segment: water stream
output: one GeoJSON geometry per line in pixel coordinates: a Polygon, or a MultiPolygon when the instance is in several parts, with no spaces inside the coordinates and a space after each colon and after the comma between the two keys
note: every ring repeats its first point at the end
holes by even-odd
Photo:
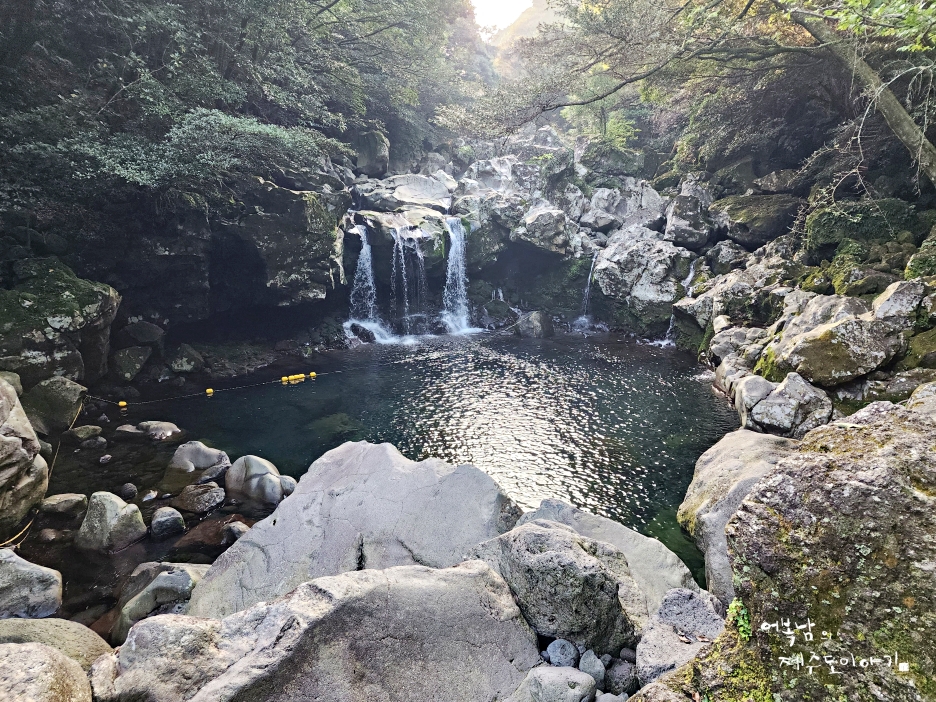
{"type": "Polygon", "coordinates": [[[466,255],[466,233],[462,220],[457,217],[449,217],[445,219],[450,241],[446,279],[443,295],[443,308],[442,319],[449,333],[456,334],[462,334],[472,330],[470,323],[467,290],[466,255]]]}

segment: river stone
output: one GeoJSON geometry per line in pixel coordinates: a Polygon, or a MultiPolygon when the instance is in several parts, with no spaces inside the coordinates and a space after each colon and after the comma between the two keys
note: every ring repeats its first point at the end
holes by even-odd
{"type": "Polygon", "coordinates": [[[615,660],[608,666],[605,675],[604,691],[617,695],[628,695],[639,687],[635,662],[624,660],[615,660]]]}
{"type": "Polygon", "coordinates": [[[576,667],[579,660],[579,652],[576,646],[572,643],[563,639],[556,639],[549,644],[546,651],[550,664],[554,666],[567,667],[576,667]]]}
{"type": "Polygon", "coordinates": [[[596,687],[594,679],[589,675],[572,667],[561,667],[541,666],[531,670],[514,693],[505,702],[590,702],[594,697],[596,687]]]}
{"type": "Polygon", "coordinates": [[[605,673],[605,666],[593,650],[590,649],[582,655],[578,665],[579,670],[592,676],[595,681],[597,689],[604,689],[605,673]]]}
{"type": "Polygon", "coordinates": [[[677,521],[693,538],[705,557],[706,588],[726,606],[735,596],[724,527],[752,488],[785,457],[791,455],[798,447],[797,441],[741,429],[726,435],[697,460],[692,481],[677,512],[677,521]]]}
{"type": "Polygon", "coordinates": [[[286,593],[309,579],[364,568],[377,568],[416,563],[440,568],[458,564],[474,545],[512,529],[521,511],[488,475],[471,465],[452,466],[434,458],[416,463],[405,458],[390,444],[375,445],[364,442],[349,442],[321,456],[302,477],[295,492],[283,501],[270,516],[255,525],[215,562],[205,579],[194,590],[190,612],[196,616],[220,617],[286,593]]]}
{"type": "Polygon", "coordinates": [[[78,548],[103,552],[113,552],[121,550],[145,536],[147,531],[139,508],[135,505],[129,505],[119,497],[109,492],[96,492],[91,496],[86,514],[74,542],[78,548]]]}
{"type": "Polygon", "coordinates": [[[534,338],[545,338],[553,336],[554,332],[552,321],[547,313],[540,311],[536,311],[522,316],[515,327],[515,333],[521,337],[534,338]]]}
{"type": "Polygon", "coordinates": [[[176,373],[198,373],[204,370],[205,366],[205,362],[203,356],[196,350],[187,344],[183,343],[180,346],[175,358],[171,361],[170,366],[171,370],[176,373]]]}
{"type": "Polygon", "coordinates": [[[524,514],[517,524],[524,524],[539,519],[562,523],[571,527],[579,534],[590,539],[611,544],[622,552],[628,564],[631,576],[645,597],[648,611],[653,612],[658,609],[666,593],[673,588],[679,587],[695,590],[699,589],[689,570],[675,554],[657,540],[643,535],[612,520],[583,511],[559,500],[545,499],[537,510],[524,514]]]}
{"type": "Polygon", "coordinates": [[[181,493],[170,501],[170,505],[176,509],[198,514],[202,514],[210,511],[221,505],[225,499],[225,490],[221,488],[214,481],[202,484],[190,485],[184,488],[181,493]]]}
{"type": "Polygon", "coordinates": [[[40,505],[40,510],[45,514],[72,517],[76,517],[80,516],[86,512],[88,505],[88,499],[86,495],[74,493],[62,493],[45,498],[40,505]]]}
{"type": "Polygon", "coordinates": [[[14,388],[4,380],[0,379],[0,543],[17,534],[19,524],[33,507],[42,500],[48,485],[48,466],[40,454],[41,444],[26,415],[14,388]]]}
{"type": "Polygon", "coordinates": [[[86,671],[90,670],[92,664],[97,657],[113,652],[112,648],[96,633],[89,628],[76,622],[58,618],[36,619],[13,619],[0,620],[0,644],[9,644],[40,643],[54,648],[75,661],[86,671]]]}
{"type": "Polygon", "coordinates": [[[62,602],[62,575],[57,571],[31,563],[20,557],[10,549],[0,549],[0,619],[15,617],[31,619],[49,617],[58,610],[62,602]]]}
{"type": "Polygon", "coordinates": [[[154,512],[150,526],[150,530],[151,534],[154,539],[161,540],[185,531],[185,522],[181,514],[175,509],[171,507],[160,507],[154,512]]]}
{"type": "Polygon", "coordinates": [[[92,702],[91,688],[82,667],[75,661],[54,648],[40,643],[0,644],[0,697],[6,702],[92,702]]]}
{"type": "Polygon", "coordinates": [[[209,447],[199,441],[190,441],[180,445],[176,449],[160,484],[160,488],[166,492],[177,492],[186,486],[193,483],[203,483],[216,480],[225,474],[231,465],[228,455],[223,451],[209,447]]]}
{"type": "Polygon", "coordinates": [[[100,426],[92,425],[85,425],[74,427],[63,433],[62,439],[74,444],[79,444],[90,439],[96,438],[101,436],[103,430],[100,426]]]}
{"type": "Polygon", "coordinates": [[[716,610],[714,597],[708,594],[681,589],[674,589],[667,594],[637,646],[637,675],[641,686],[649,684],[666,672],[682,665],[696,656],[701,649],[720,635],[724,627],[724,620],[716,610]],[[680,634],[689,639],[690,643],[682,642],[680,634]]]}
{"type": "Polygon", "coordinates": [[[151,439],[157,441],[161,441],[169,439],[181,433],[181,429],[173,423],[161,421],[145,421],[136,425],[137,429],[143,432],[151,439]]]}
{"type": "Polygon", "coordinates": [[[113,372],[121,381],[130,382],[137,376],[151,356],[153,349],[149,346],[135,346],[128,348],[119,350],[113,354],[112,363],[113,372]]]}
{"type": "Polygon", "coordinates": [[[931,418],[936,419],[936,381],[918,386],[909,399],[906,407],[911,410],[929,415],[931,418]]]}
{"type": "MultiPolygon", "coordinates": [[[[517,527],[503,535],[479,545],[472,555],[485,561],[506,580],[526,619],[539,635],[569,641],[574,645],[602,653],[617,652],[624,646],[635,643],[648,618],[646,600],[631,576],[626,557],[621,551],[607,543],[593,540],[578,534],[568,525],[537,519],[517,527]]],[[[547,647],[551,662],[555,663],[552,651],[547,647]]]]}
{"type": "Polygon", "coordinates": [[[39,383],[23,395],[23,407],[33,426],[36,430],[46,435],[68,429],[76,417],[87,389],[83,386],[65,377],[55,376],[39,383]]]}
{"type": "Polygon", "coordinates": [[[110,639],[116,645],[123,644],[131,627],[147,617],[163,614],[185,614],[192,591],[208,570],[209,566],[200,564],[144,563],[137,567],[122,592],[117,607],[119,612],[117,620],[111,630],[110,639]]]}
{"type": "Polygon", "coordinates": [[[281,476],[275,465],[264,459],[255,456],[247,455],[236,460],[227,473],[225,484],[228,490],[244,495],[255,501],[273,505],[277,504],[294,491],[296,486],[295,480],[288,476],[281,476]]]}
{"type": "Polygon", "coordinates": [[[242,522],[236,521],[225,525],[221,530],[222,542],[223,545],[229,545],[234,543],[242,537],[249,531],[250,527],[242,522]]]}
{"type": "Polygon", "coordinates": [[[504,581],[485,564],[476,561],[441,570],[417,566],[353,572],[305,582],[287,596],[268,603],[260,603],[220,621],[176,615],[155,616],[136,624],[117,654],[118,666],[102,661],[101,666],[119,674],[108,682],[103,675],[95,676],[95,691],[112,689],[111,701],[122,702],[144,698],[152,702],[188,699],[194,702],[234,698],[243,702],[284,702],[300,699],[354,702],[364,699],[475,701],[507,698],[519,686],[528,670],[539,662],[535,635],[524,620],[504,581]]]}

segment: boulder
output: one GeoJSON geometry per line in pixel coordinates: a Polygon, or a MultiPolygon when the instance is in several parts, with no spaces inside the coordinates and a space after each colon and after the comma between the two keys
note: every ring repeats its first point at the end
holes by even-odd
{"type": "Polygon", "coordinates": [[[685,702],[686,696],[683,694],[675,692],[670,686],[662,683],[653,683],[641,688],[636,695],[629,698],[629,702],[685,702]]]}
{"type": "Polygon", "coordinates": [[[666,226],[664,232],[664,239],[682,247],[697,251],[708,243],[713,230],[713,223],[708,215],[707,206],[697,197],[690,195],[679,195],[671,201],[666,210],[666,226]]]}
{"type": "Polygon", "coordinates": [[[176,615],[151,617],[136,624],[116,656],[101,658],[92,674],[96,696],[119,702],[144,698],[152,702],[186,699],[196,702],[221,699],[258,700],[277,702],[300,699],[352,702],[371,697],[387,699],[435,699],[457,702],[506,698],[519,687],[527,672],[540,661],[534,634],[523,619],[504,581],[483,563],[469,562],[442,570],[416,566],[354,572],[305,582],[285,597],[255,606],[219,621],[176,615]]]}
{"type": "Polygon", "coordinates": [[[792,372],[768,395],[751,409],[750,416],[755,425],[768,432],[800,439],[809,431],[828,422],[832,418],[833,407],[831,401],[826,393],[808,383],[798,373],[792,372]]]}
{"type": "Polygon", "coordinates": [[[152,354],[152,348],[148,346],[135,346],[117,351],[113,354],[112,363],[112,369],[115,376],[121,381],[126,382],[130,382],[137,376],[152,354]]]}
{"type": "Polygon", "coordinates": [[[541,311],[536,311],[525,315],[520,318],[515,328],[516,334],[522,337],[533,338],[547,338],[554,335],[554,330],[551,317],[546,313],[541,311]]]}
{"type": "Polygon", "coordinates": [[[565,212],[548,204],[532,208],[524,217],[520,226],[512,230],[510,234],[510,239],[524,241],[546,251],[563,255],[568,252],[569,244],[569,234],[567,230],[567,220],[565,212]]]}
{"type": "Polygon", "coordinates": [[[658,609],[666,593],[674,588],[698,589],[691,573],[678,557],[658,540],[645,536],[610,519],[591,514],[558,500],[547,499],[542,501],[538,509],[523,515],[518,524],[522,525],[534,520],[547,520],[567,525],[583,537],[612,545],[623,554],[628,564],[631,576],[645,597],[648,613],[658,609]]]}
{"type": "Polygon", "coordinates": [[[156,441],[162,441],[170,439],[180,434],[182,430],[173,423],[161,421],[145,421],[136,425],[136,429],[143,432],[149,439],[156,441]]]}
{"type": "Polygon", "coordinates": [[[0,371],[0,381],[4,381],[14,388],[17,396],[21,396],[23,392],[23,388],[20,376],[16,373],[8,371],[0,371]]]}
{"type": "Polygon", "coordinates": [[[887,287],[884,292],[877,296],[872,303],[872,310],[875,318],[883,320],[896,320],[899,325],[910,329],[916,322],[917,311],[927,293],[927,287],[920,281],[898,281],[887,287]]]}
{"type": "Polygon", "coordinates": [[[676,515],[680,524],[693,538],[705,556],[706,586],[709,592],[727,606],[735,596],[725,531],[725,526],[752,488],[784,458],[796,450],[799,442],[741,429],[726,435],[697,460],[692,481],[676,515]]]}
{"type": "Polygon", "coordinates": [[[23,407],[34,428],[41,433],[46,434],[64,431],[69,428],[77,416],[87,389],[66,377],[57,376],[38,383],[23,396],[23,407]]]}
{"type": "Polygon", "coordinates": [[[521,511],[487,474],[470,465],[452,466],[433,458],[416,463],[403,457],[392,445],[348,442],[320,457],[301,478],[295,492],[222,555],[193,593],[190,612],[196,616],[220,617],[286,593],[309,579],[354,570],[416,563],[441,568],[459,563],[473,546],[512,529],[521,511]]]}
{"type": "Polygon", "coordinates": [[[205,364],[204,357],[196,350],[188,344],[181,344],[175,358],[171,361],[170,367],[173,372],[185,374],[190,373],[201,373],[205,368],[205,364]]]}
{"type": "Polygon", "coordinates": [[[117,606],[118,616],[110,632],[110,640],[116,645],[123,644],[132,626],[143,619],[161,614],[185,614],[192,591],[208,570],[209,565],[162,563],[149,562],[137,566],[121,593],[117,606]]]}
{"type": "Polygon", "coordinates": [[[716,275],[722,275],[739,268],[743,268],[750,255],[748,251],[734,242],[729,240],[719,242],[705,254],[705,259],[712,271],[716,275]]]}
{"type": "Polygon", "coordinates": [[[636,672],[635,657],[633,661],[615,659],[608,667],[605,674],[605,683],[603,689],[607,692],[617,695],[621,695],[625,696],[637,689],[639,685],[636,672]]]}
{"type": "Polygon", "coordinates": [[[100,426],[90,425],[84,425],[71,428],[62,434],[62,439],[72,444],[80,444],[85,441],[101,436],[103,430],[100,426]]]}
{"type": "Polygon", "coordinates": [[[147,532],[139,507],[135,505],[129,505],[116,495],[108,492],[96,492],[91,495],[87,511],[74,542],[78,548],[103,552],[111,552],[120,551],[145,536],[147,532]]]}
{"type": "Polygon", "coordinates": [[[174,493],[191,484],[197,484],[215,481],[225,475],[231,465],[231,461],[226,453],[220,450],[211,448],[199,441],[191,441],[182,444],[176,449],[160,484],[160,489],[165,492],[174,493]]]}
{"type": "Polygon", "coordinates": [[[224,545],[229,545],[234,543],[248,532],[250,527],[242,522],[236,521],[227,524],[221,529],[222,543],[224,545]]]}
{"type": "Polygon", "coordinates": [[[675,589],[667,593],[658,611],[654,615],[637,648],[637,676],[641,686],[649,684],[666,672],[674,669],[693,659],[702,649],[719,636],[724,628],[724,620],[715,607],[715,598],[708,594],[681,589],[675,589]]]}
{"type": "Polygon", "coordinates": [[[89,628],[76,622],[58,618],[32,619],[13,618],[0,621],[0,644],[14,644],[37,643],[52,647],[75,661],[86,671],[90,670],[92,664],[99,656],[111,653],[112,649],[103,638],[89,628]]]}
{"type": "Polygon", "coordinates": [[[710,211],[731,240],[752,250],[764,245],[788,232],[803,201],[788,195],[733,196],[716,201],[710,206],[710,211]]]}
{"type": "Polygon", "coordinates": [[[41,643],[9,643],[0,645],[0,698],[8,702],[92,702],[91,688],[85,673],[79,664],[56,649],[41,643]]]}
{"type": "Polygon", "coordinates": [[[531,670],[514,693],[505,702],[591,702],[594,698],[596,687],[594,679],[589,675],[572,667],[550,667],[542,666],[531,670]]]}
{"type": "Polygon", "coordinates": [[[186,486],[179,495],[173,498],[169,504],[176,509],[197,514],[202,514],[210,511],[223,504],[226,496],[224,489],[219,487],[214,481],[206,483],[186,486]]]}
{"type": "Polygon", "coordinates": [[[78,517],[82,515],[86,512],[88,505],[88,499],[86,495],[74,493],[62,493],[45,498],[40,505],[40,510],[45,514],[69,517],[78,517]]]}
{"type": "MultiPolygon", "coordinates": [[[[555,522],[538,520],[527,522],[500,536],[479,545],[471,555],[485,561],[505,579],[526,619],[538,635],[569,641],[576,646],[602,653],[618,652],[624,645],[634,645],[648,619],[646,600],[631,576],[625,555],[609,544],[580,536],[571,527],[555,522]]],[[[551,662],[555,663],[552,652],[547,648],[551,662]]]]}
{"type": "Polygon", "coordinates": [[[147,321],[138,319],[125,325],[115,336],[114,343],[117,348],[127,348],[137,346],[148,346],[161,356],[165,331],[162,327],[147,321]]]}
{"type": "Polygon", "coordinates": [[[48,466],[40,454],[40,442],[26,415],[13,386],[0,378],[0,543],[15,535],[19,524],[33,507],[43,499],[48,485],[48,466]]]}
{"type": "Polygon", "coordinates": [[[907,408],[914,411],[926,414],[936,420],[936,382],[931,382],[919,386],[912,394],[907,404],[907,408]]]}
{"type": "Polygon", "coordinates": [[[62,602],[62,575],[57,571],[31,563],[18,556],[10,549],[0,549],[0,619],[15,617],[31,619],[49,617],[58,610],[62,602]]]}
{"type": "Polygon", "coordinates": [[[363,174],[373,177],[381,177],[387,173],[389,167],[390,145],[389,139],[382,132],[375,130],[369,130],[354,137],[353,144],[356,155],[356,167],[363,174]]]}
{"type": "Polygon", "coordinates": [[[150,526],[151,535],[154,539],[161,540],[185,531],[185,522],[180,512],[171,507],[160,507],[154,512],[150,526]]]}
{"type": "Polygon", "coordinates": [[[779,384],[773,383],[758,375],[746,375],[736,381],[731,389],[734,398],[735,406],[740,418],[742,428],[752,429],[756,431],[760,429],[759,425],[754,421],[752,414],[753,409],[773,392],[779,384]]]}
{"type": "Polygon", "coordinates": [[[225,484],[228,490],[245,496],[252,500],[272,505],[278,504],[296,489],[296,480],[289,476],[281,476],[277,468],[271,462],[255,456],[247,455],[237,459],[227,473],[225,484]]]}

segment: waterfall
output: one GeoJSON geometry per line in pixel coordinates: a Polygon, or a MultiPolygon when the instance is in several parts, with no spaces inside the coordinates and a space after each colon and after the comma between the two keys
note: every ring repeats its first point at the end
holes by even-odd
{"type": "Polygon", "coordinates": [[[402,296],[403,312],[402,316],[405,334],[410,334],[410,300],[409,279],[407,274],[405,245],[400,228],[394,228],[392,233],[394,244],[392,255],[391,290],[394,311],[399,309],[398,287],[401,288],[402,296]]]}
{"type": "Polygon", "coordinates": [[[353,230],[360,236],[362,246],[354,276],[350,300],[351,314],[353,318],[364,320],[373,320],[377,319],[376,308],[376,288],[373,270],[371,247],[368,239],[366,225],[356,225],[353,230]]]}
{"type": "MultiPolygon", "coordinates": [[[[692,299],[691,282],[695,275],[696,266],[700,258],[692,259],[687,277],[682,282],[682,286],[685,292],[685,298],[692,299]]],[[[665,346],[671,346],[675,345],[676,316],[674,311],[671,315],[668,329],[661,343],[665,346]]]]}
{"type": "Polygon", "coordinates": [[[689,272],[686,278],[682,283],[686,297],[691,299],[693,296],[691,289],[691,284],[694,277],[697,263],[701,259],[697,258],[691,262],[689,272]]]}
{"type": "Polygon", "coordinates": [[[447,217],[446,222],[446,227],[450,236],[450,244],[446,277],[443,295],[444,310],[442,316],[442,320],[450,333],[455,334],[470,331],[465,249],[466,245],[466,234],[462,220],[456,217],[447,217]]]}
{"type": "Polygon", "coordinates": [[[598,255],[598,251],[596,251],[593,256],[583,296],[581,311],[581,317],[587,317],[590,298],[590,290],[595,267],[597,262],[598,255]]]}

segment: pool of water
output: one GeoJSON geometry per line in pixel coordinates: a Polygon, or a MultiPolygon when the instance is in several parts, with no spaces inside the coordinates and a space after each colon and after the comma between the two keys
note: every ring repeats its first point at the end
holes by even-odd
{"type": "Polygon", "coordinates": [[[734,409],[711,390],[711,375],[689,356],[672,349],[609,338],[587,339],[572,336],[540,341],[482,334],[471,336],[426,338],[412,345],[367,345],[326,357],[317,369],[318,379],[284,387],[276,383],[243,390],[219,391],[212,399],[196,398],[159,403],[159,418],[175,422],[195,437],[227,451],[233,458],[248,453],[270,459],[283,472],[298,477],[324,452],[352,439],[391,443],[412,460],[436,456],[452,463],[471,463],[488,473],[525,509],[535,508],[543,498],[558,498],[662,539],[698,574],[702,565],[701,556],[679,529],[674,514],[690,481],[697,456],[738,425],[734,409]]]}

